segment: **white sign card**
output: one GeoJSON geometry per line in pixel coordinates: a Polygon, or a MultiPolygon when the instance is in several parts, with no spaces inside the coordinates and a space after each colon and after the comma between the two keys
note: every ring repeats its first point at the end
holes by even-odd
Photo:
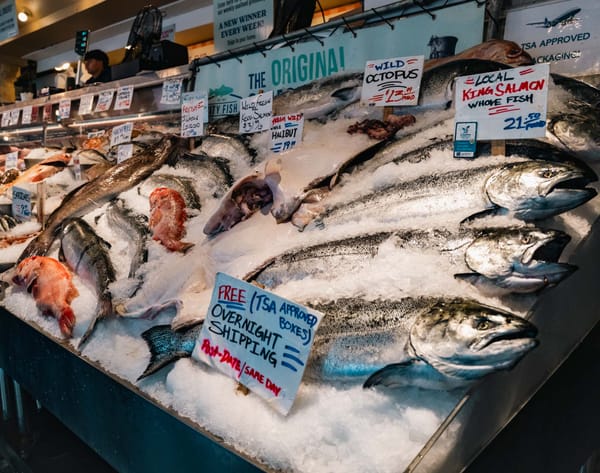
{"type": "Polygon", "coordinates": [[[80,97],[79,109],[78,111],[79,115],[92,114],[94,95],[92,94],[88,94],[80,97]]]}
{"type": "Polygon", "coordinates": [[[128,122],[121,125],[113,127],[111,134],[110,146],[112,147],[120,144],[130,142],[132,134],[133,126],[133,122],[128,122]]]}
{"type": "Polygon", "coordinates": [[[122,144],[118,146],[117,151],[117,163],[120,163],[132,157],[133,153],[133,143],[125,143],[127,144],[122,144]]]}
{"type": "Polygon", "coordinates": [[[64,99],[59,102],[59,117],[62,119],[66,119],[70,117],[71,104],[71,100],[69,99],[64,99]]]}
{"type": "Polygon", "coordinates": [[[6,154],[5,157],[5,171],[11,169],[17,169],[18,165],[18,151],[14,151],[16,152],[11,152],[6,154]]]}
{"type": "Polygon", "coordinates": [[[31,192],[25,189],[14,186],[12,188],[12,214],[17,220],[24,221],[31,219],[31,192]]]}
{"type": "Polygon", "coordinates": [[[276,152],[280,152],[285,151],[293,147],[298,143],[302,141],[304,118],[302,113],[291,114],[272,117],[271,134],[271,151],[276,152]]]}
{"type": "Polygon", "coordinates": [[[537,138],[545,136],[548,82],[549,78],[549,64],[540,64],[535,66],[528,66],[468,76],[458,77],[456,81],[455,103],[456,107],[455,122],[477,122],[477,140],[537,138]]]}
{"type": "Polygon", "coordinates": [[[50,103],[43,106],[42,119],[44,122],[49,121],[52,119],[52,104],[50,103]]]}
{"type": "Polygon", "coordinates": [[[167,25],[163,25],[161,32],[161,41],[163,40],[167,40],[173,42],[175,41],[176,24],[172,23],[174,24],[167,25]]]}
{"type": "Polygon", "coordinates": [[[22,124],[30,124],[32,120],[32,108],[34,108],[30,105],[31,106],[27,106],[22,109],[22,119],[21,117],[22,124]]]}
{"type": "Polygon", "coordinates": [[[111,89],[103,91],[99,94],[97,103],[95,108],[95,112],[100,112],[107,111],[110,109],[115,91],[115,89],[111,89]]]}
{"type": "Polygon", "coordinates": [[[160,103],[170,105],[180,104],[181,99],[182,87],[182,79],[169,79],[163,82],[162,92],[161,96],[160,103]]]}
{"type": "Polygon", "coordinates": [[[273,92],[270,91],[240,100],[240,121],[239,132],[242,134],[260,132],[270,129],[271,124],[273,97],[273,92]]]}
{"type": "Polygon", "coordinates": [[[132,103],[132,99],[134,90],[134,85],[129,85],[127,86],[123,86],[118,88],[116,93],[116,97],[115,104],[113,108],[115,110],[126,110],[130,108],[132,103]]]}
{"type": "Polygon", "coordinates": [[[207,96],[206,92],[191,92],[182,94],[181,115],[181,137],[188,137],[203,136],[203,127],[205,116],[208,112],[207,107],[207,96]]]}
{"type": "Polygon", "coordinates": [[[82,172],[81,165],[78,152],[72,155],[72,163],[74,176],[76,181],[81,181],[82,179],[82,172]]]}
{"type": "Polygon", "coordinates": [[[573,76],[591,75],[600,73],[600,63],[597,58],[600,47],[600,30],[597,26],[600,20],[600,2],[596,0],[563,0],[536,4],[507,11],[504,38],[519,43],[527,53],[531,55],[536,63],[550,63],[551,72],[573,76]]]}
{"type": "Polygon", "coordinates": [[[101,137],[105,135],[105,130],[97,130],[99,131],[88,132],[87,134],[87,138],[96,138],[101,137]]]}
{"type": "Polygon", "coordinates": [[[217,273],[210,306],[200,334],[191,357],[202,361],[235,379],[266,400],[277,410],[284,415],[288,413],[294,401],[322,315],[318,312],[265,291],[253,285],[222,273],[217,273]]]}
{"type": "Polygon", "coordinates": [[[368,61],[366,64],[361,95],[362,102],[379,106],[393,106],[416,105],[418,101],[420,85],[423,71],[424,55],[368,61]]]}
{"type": "Polygon", "coordinates": [[[5,127],[9,126],[10,120],[10,112],[8,111],[2,113],[2,117],[1,119],[0,126],[4,128],[5,127]]]}
{"type": "Polygon", "coordinates": [[[10,125],[13,126],[18,124],[20,112],[20,109],[14,109],[10,111],[10,116],[9,121],[10,119],[10,125]]]}

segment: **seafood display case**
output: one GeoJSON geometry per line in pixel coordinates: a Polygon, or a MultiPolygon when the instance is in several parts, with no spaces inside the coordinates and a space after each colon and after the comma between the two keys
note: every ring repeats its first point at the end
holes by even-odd
{"type": "MultiPolygon", "coordinates": [[[[227,71],[244,63],[275,65],[287,52],[275,47],[270,60],[262,48],[254,57],[238,54],[183,67],[32,101],[42,114],[30,125],[13,124],[3,128],[8,144],[16,146],[79,146],[85,132],[134,121],[145,144],[134,156],[81,183],[59,172],[48,173],[45,186],[61,194],[43,228],[28,228],[25,241],[8,238],[0,256],[8,261],[0,320],[0,367],[120,472],[185,471],[192,468],[234,471],[372,471],[443,472],[464,470],[550,378],[599,321],[595,296],[600,251],[597,146],[586,127],[599,113],[583,97],[600,98],[599,90],[578,82],[550,81],[546,138],[508,140],[499,148],[480,142],[476,159],[455,159],[453,153],[454,112],[448,92],[458,76],[500,71],[532,63],[532,58],[507,40],[469,44],[464,49],[452,58],[440,58],[441,48],[425,62],[419,105],[392,110],[358,105],[363,73],[344,58],[347,70],[308,82],[273,97],[273,115],[304,113],[304,140],[282,154],[274,153],[268,132],[241,136],[236,119],[212,120],[202,138],[178,140],[179,105],[160,104],[164,81],[181,78],[184,90],[204,90],[208,84],[219,108],[238,93],[227,71]],[[291,412],[286,417],[236,382],[199,362],[200,335],[218,273],[224,273],[324,314],[291,412]],[[134,84],[132,109],[56,119],[62,99],[77,104],[81,97],[134,84]],[[584,119],[560,128],[575,112],[584,119]]],[[[331,66],[345,41],[369,42],[364,38],[399,34],[392,16],[356,32],[349,28],[324,38],[308,35],[292,52],[317,59],[327,49],[331,66]]],[[[231,330],[262,343],[252,321],[233,311],[231,330]]],[[[456,2],[456,8],[477,9],[477,2],[456,2]]],[[[435,21],[427,10],[413,20],[435,21]]],[[[111,151],[106,142],[98,148],[108,156],[111,151]]]]}

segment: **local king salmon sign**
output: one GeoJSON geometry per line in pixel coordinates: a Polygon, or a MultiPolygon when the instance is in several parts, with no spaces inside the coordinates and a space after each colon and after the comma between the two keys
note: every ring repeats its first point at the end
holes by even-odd
{"type": "Polygon", "coordinates": [[[210,365],[241,383],[266,400],[277,410],[285,415],[289,412],[295,398],[321,317],[320,313],[265,291],[255,286],[222,273],[217,273],[212,299],[202,330],[196,343],[192,357],[210,365]]]}
{"type": "Polygon", "coordinates": [[[484,140],[544,137],[546,129],[546,118],[549,66],[546,63],[534,66],[528,66],[457,78],[455,99],[456,107],[456,122],[477,123],[477,140],[484,140]]]}

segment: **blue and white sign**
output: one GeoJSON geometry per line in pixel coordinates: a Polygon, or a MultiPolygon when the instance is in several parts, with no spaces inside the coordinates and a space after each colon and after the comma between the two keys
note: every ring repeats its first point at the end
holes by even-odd
{"type": "Polygon", "coordinates": [[[2,41],[15,36],[18,34],[18,27],[16,5],[15,0],[8,0],[6,1],[0,2],[0,41],[2,41]]]}
{"type": "Polygon", "coordinates": [[[270,131],[271,135],[271,151],[278,153],[292,148],[298,143],[302,141],[304,120],[304,116],[301,114],[291,114],[272,117],[272,123],[270,131]]]}
{"type": "Polygon", "coordinates": [[[546,124],[547,97],[549,77],[549,64],[541,64],[534,66],[528,66],[467,76],[457,77],[455,85],[455,122],[478,122],[477,135],[479,140],[536,138],[545,136],[546,124]]]}
{"type": "Polygon", "coordinates": [[[471,158],[475,157],[477,136],[477,122],[458,122],[455,124],[454,143],[454,158],[471,158]]]}
{"type": "Polygon", "coordinates": [[[31,192],[25,189],[14,186],[12,188],[12,214],[17,220],[24,221],[30,220],[32,214],[31,201],[31,192]]]}
{"type": "Polygon", "coordinates": [[[507,11],[504,38],[521,44],[524,50],[532,56],[537,63],[550,63],[552,72],[573,76],[600,74],[600,63],[597,58],[600,47],[600,31],[598,27],[600,20],[600,2],[596,0],[567,0],[556,2],[538,3],[531,6],[507,11]]]}
{"type": "Polygon", "coordinates": [[[270,293],[246,282],[218,272],[210,306],[199,337],[196,342],[192,357],[206,363],[238,381],[266,400],[277,410],[284,415],[288,413],[294,401],[322,315],[318,312],[270,293]]]}

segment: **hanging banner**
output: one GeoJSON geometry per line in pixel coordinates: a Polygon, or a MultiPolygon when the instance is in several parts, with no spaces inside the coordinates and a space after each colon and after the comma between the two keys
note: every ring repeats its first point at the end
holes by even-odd
{"type": "Polygon", "coordinates": [[[507,11],[504,38],[521,44],[524,50],[532,56],[537,63],[551,63],[551,72],[572,76],[600,74],[600,63],[597,58],[600,47],[600,31],[597,26],[600,20],[600,2],[596,0],[568,0],[558,2],[546,3],[507,11]]]}
{"type": "Polygon", "coordinates": [[[17,14],[15,0],[8,0],[6,1],[0,2],[0,41],[2,41],[15,36],[18,34],[18,29],[17,14]]]}
{"type": "Polygon", "coordinates": [[[218,0],[213,2],[214,29],[213,33],[215,53],[224,51],[267,39],[273,29],[273,0],[218,0]]]}
{"type": "Polygon", "coordinates": [[[444,54],[450,55],[481,43],[483,32],[484,9],[474,2],[444,8],[433,18],[427,12],[399,20],[390,20],[393,29],[386,23],[365,27],[355,31],[356,37],[348,29],[339,28],[332,31],[319,33],[319,41],[308,36],[291,48],[283,45],[272,49],[222,61],[217,64],[202,64],[196,79],[195,90],[209,90],[209,119],[239,113],[239,99],[260,93],[265,90],[273,90],[275,95],[285,90],[342,72],[363,72],[366,61],[403,56],[422,55],[426,58],[441,56],[435,39],[444,38],[453,40],[447,42],[444,54]]]}
{"type": "Polygon", "coordinates": [[[284,415],[288,413],[296,396],[322,314],[268,292],[246,282],[221,273],[217,273],[211,303],[201,332],[196,342],[192,357],[204,362],[236,380],[269,402],[271,406],[284,415]]]}
{"type": "Polygon", "coordinates": [[[546,115],[549,68],[548,64],[540,64],[535,66],[528,66],[475,75],[458,77],[455,84],[455,122],[476,123],[477,140],[538,138],[545,136],[546,124],[546,115]]]}

